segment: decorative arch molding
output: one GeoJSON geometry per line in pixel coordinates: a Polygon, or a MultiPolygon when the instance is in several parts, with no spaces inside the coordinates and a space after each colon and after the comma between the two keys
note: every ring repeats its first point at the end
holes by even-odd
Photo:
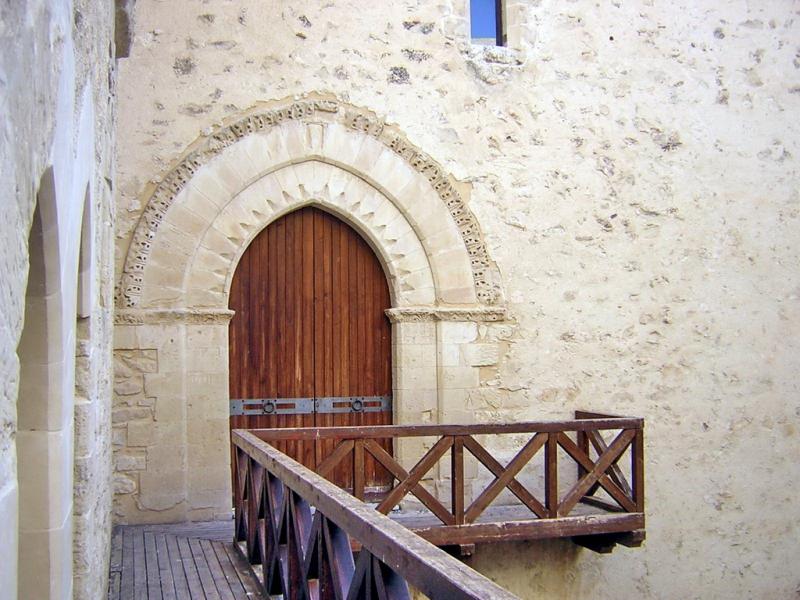
{"type": "MultiPolygon", "coordinates": [[[[386,313],[392,324],[392,383],[395,423],[468,422],[476,413],[467,398],[480,398],[481,379],[499,359],[503,343],[493,333],[507,318],[495,265],[490,262],[477,222],[463,200],[469,188],[455,181],[435,161],[409,144],[399,132],[372,114],[329,97],[314,96],[262,105],[200,137],[165,176],[146,190],[146,205],[129,246],[118,288],[115,341],[121,373],[131,373],[130,388],[143,390],[144,401],[123,394],[117,399],[120,414],[130,419],[123,453],[171,456],[168,466],[148,459],[142,467],[122,473],[131,491],[118,494],[115,508],[127,521],[152,520],[155,510],[159,520],[211,520],[230,514],[229,429],[229,288],[239,260],[253,239],[271,222],[303,206],[314,205],[337,216],[358,231],[371,246],[385,270],[392,300],[386,313]]],[[[400,457],[407,449],[400,443],[394,448],[400,457]]]]}
{"type": "Polygon", "coordinates": [[[301,206],[315,204],[346,220],[364,235],[383,262],[393,295],[393,306],[498,306],[503,298],[495,265],[490,261],[476,220],[466,205],[458,183],[432,159],[411,145],[395,127],[386,124],[372,113],[330,97],[315,95],[296,101],[288,100],[257,106],[235,120],[200,137],[161,181],[147,189],[147,204],[133,234],[118,288],[118,306],[125,309],[225,311],[231,276],[246,246],[269,222],[301,206]]]}

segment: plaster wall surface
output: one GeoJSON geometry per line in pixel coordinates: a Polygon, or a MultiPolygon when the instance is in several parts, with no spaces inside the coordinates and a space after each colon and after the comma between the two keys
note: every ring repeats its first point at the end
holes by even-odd
{"type": "Polygon", "coordinates": [[[0,8],[0,164],[3,217],[0,221],[0,519],[0,598],[101,598],[107,577],[110,530],[110,358],[113,257],[113,219],[111,185],[113,178],[113,5],[80,0],[51,2],[4,2],[0,8]],[[33,266],[28,244],[38,198],[44,241],[42,270],[33,266]],[[29,294],[26,320],[26,289],[29,277],[42,277],[46,297],[29,294]],[[78,271],[83,271],[83,301],[78,319],[78,271]],[[20,366],[20,357],[30,351],[37,357],[20,366]],[[24,328],[31,347],[20,342],[24,328]]]}
{"type": "MultiPolygon", "coordinates": [[[[398,410],[421,421],[505,421],[569,416],[578,408],[646,418],[647,540],[641,549],[618,549],[610,556],[596,556],[562,541],[480,547],[469,563],[524,597],[604,598],[630,589],[630,596],[661,598],[792,597],[800,582],[784,558],[797,555],[800,511],[789,483],[798,479],[798,336],[800,332],[798,126],[793,116],[800,108],[800,15],[795,4],[776,0],[761,2],[508,2],[510,49],[480,48],[469,44],[465,4],[459,0],[437,2],[164,2],[140,0],[136,8],[136,42],[120,71],[116,267],[118,277],[152,180],[158,181],[197,137],[259,102],[317,91],[368,109],[400,127],[414,145],[426,152],[471,189],[468,202],[501,275],[508,314],[507,322],[408,326],[394,336],[414,338],[412,351],[395,351],[396,394],[412,389],[398,410]]],[[[187,371],[181,360],[191,325],[118,327],[117,364],[134,365],[132,373],[117,367],[117,518],[157,519],[190,512],[179,495],[149,507],[137,506],[137,471],[146,472],[153,435],[169,437],[171,425],[185,432],[186,393],[160,364],[187,371]]],[[[193,478],[190,457],[163,454],[159,469],[193,478]]]]}

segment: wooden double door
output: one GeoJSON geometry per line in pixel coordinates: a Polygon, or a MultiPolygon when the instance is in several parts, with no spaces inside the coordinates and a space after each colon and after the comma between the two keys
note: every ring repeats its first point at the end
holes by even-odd
{"type": "MultiPolygon", "coordinates": [[[[391,328],[384,311],[391,306],[387,282],[377,257],[356,231],[335,217],[317,208],[307,207],[288,214],[268,226],[253,241],[240,260],[232,281],[229,306],[235,313],[229,330],[231,429],[392,424],[391,379],[391,328]]],[[[278,448],[313,470],[333,450],[337,439],[312,442],[291,441],[278,443],[278,448]]],[[[386,473],[367,455],[365,479],[367,489],[381,490],[391,482],[386,473]]],[[[352,464],[342,464],[328,477],[344,488],[353,488],[352,464]]],[[[389,440],[383,446],[391,452],[389,440]]]]}

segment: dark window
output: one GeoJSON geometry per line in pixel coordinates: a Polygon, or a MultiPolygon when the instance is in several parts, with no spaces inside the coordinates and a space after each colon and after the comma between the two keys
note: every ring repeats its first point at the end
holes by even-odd
{"type": "Polygon", "coordinates": [[[471,37],[473,42],[489,45],[505,46],[505,41],[503,11],[503,0],[470,0],[471,37]]]}

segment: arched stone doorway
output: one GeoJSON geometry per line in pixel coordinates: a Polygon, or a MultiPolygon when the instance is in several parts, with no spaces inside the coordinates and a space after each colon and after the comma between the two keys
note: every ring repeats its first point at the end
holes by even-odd
{"type": "MultiPolygon", "coordinates": [[[[391,327],[385,312],[390,306],[389,290],[380,262],[360,235],[343,221],[317,207],[307,206],[285,215],[260,232],[241,257],[232,280],[229,307],[234,311],[229,330],[229,370],[231,429],[381,425],[392,424],[391,327]]],[[[279,443],[280,449],[313,470],[335,448],[336,440],[279,443]]],[[[390,484],[387,476],[370,455],[364,465],[367,492],[390,484]]],[[[341,486],[352,489],[353,479],[351,465],[341,465],[331,476],[341,486]]]]}
{"type": "MultiPolygon", "coordinates": [[[[392,307],[385,312],[392,323],[392,368],[393,417],[396,424],[474,420],[467,396],[480,385],[480,369],[496,360],[498,339],[484,344],[477,324],[506,319],[498,274],[490,261],[477,222],[465,203],[468,186],[456,182],[441,166],[373,114],[331,98],[314,97],[260,106],[192,144],[174,168],[145,192],[146,207],[132,237],[118,287],[115,349],[127,367],[140,365],[143,394],[153,410],[139,411],[127,425],[127,445],[117,452],[132,455],[126,474],[131,492],[117,496],[117,514],[129,521],[207,519],[229,514],[230,496],[228,428],[229,380],[228,341],[229,297],[236,267],[253,240],[267,225],[298,209],[314,204],[354,228],[374,251],[386,275],[392,307]]],[[[403,447],[394,450],[402,460],[403,447]]]]}

